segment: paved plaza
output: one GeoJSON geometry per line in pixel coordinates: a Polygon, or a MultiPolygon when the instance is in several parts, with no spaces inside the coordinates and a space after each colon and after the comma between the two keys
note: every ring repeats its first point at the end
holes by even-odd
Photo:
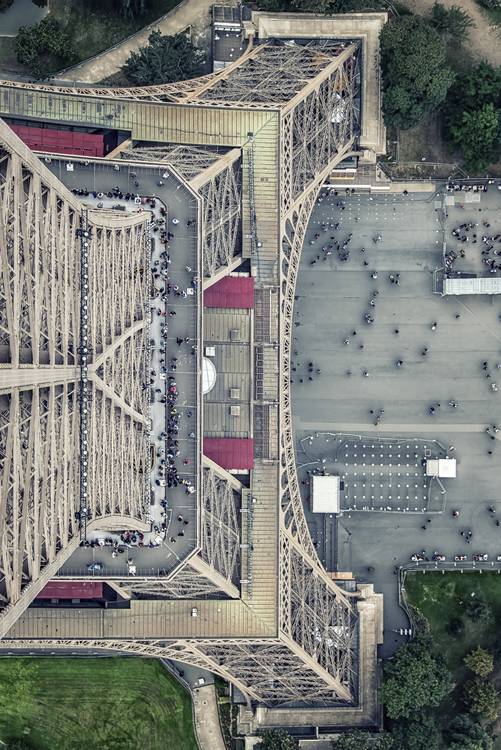
{"type": "Polygon", "coordinates": [[[495,296],[442,297],[434,293],[434,271],[442,267],[442,248],[465,247],[469,268],[478,272],[483,243],[458,243],[452,231],[464,223],[476,224],[480,237],[487,229],[492,237],[501,232],[501,193],[492,185],[474,201],[448,201],[444,217],[443,187],[432,193],[348,194],[341,188],[318,201],[306,237],[296,291],[293,370],[293,406],[297,459],[308,521],[320,556],[329,569],[349,570],[385,594],[385,653],[391,653],[400,637],[393,631],[408,625],[398,605],[396,567],[408,562],[412,553],[424,551],[430,559],[437,550],[451,560],[458,554],[488,553],[491,561],[501,554],[501,530],[490,507],[501,514],[499,491],[501,472],[498,424],[501,420],[500,394],[491,385],[501,385],[501,301],[495,296]],[[312,515],[309,508],[309,470],[337,473],[345,479],[341,516],[312,515]],[[457,458],[457,479],[442,479],[445,494],[437,483],[430,491],[421,461],[424,445],[438,457],[449,455],[457,458]]]}

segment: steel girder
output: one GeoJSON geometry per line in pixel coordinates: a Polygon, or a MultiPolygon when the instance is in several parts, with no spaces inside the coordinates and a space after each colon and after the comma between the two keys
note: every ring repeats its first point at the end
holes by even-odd
{"type": "Polygon", "coordinates": [[[127,217],[90,211],[89,265],[86,277],[79,278],[80,244],[77,235],[83,207],[5,126],[0,124],[0,478],[0,608],[6,611],[19,601],[26,589],[26,606],[37,591],[32,586],[54,572],[53,563],[62,562],[76,539],[80,484],[89,489],[89,507],[93,519],[115,516],[136,525],[144,520],[150,503],[145,482],[149,472],[146,397],[142,388],[148,366],[145,346],[149,240],[148,215],[137,214],[127,217]],[[91,398],[87,410],[90,452],[81,454],[79,443],[79,409],[77,355],[80,339],[80,301],[85,296],[87,303],[84,324],[91,398]]]}
{"type": "Polygon", "coordinates": [[[239,584],[240,570],[240,546],[241,542],[240,525],[240,495],[229,482],[217,475],[213,468],[204,468],[203,477],[203,489],[201,515],[201,557],[210,566],[219,572],[223,577],[237,585],[239,584]]]}
{"type": "Polygon", "coordinates": [[[141,580],[127,579],[115,582],[124,590],[141,598],[189,599],[195,600],[209,598],[217,598],[224,595],[219,586],[212,580],[193,568],[189,562],[177,571],[174,576],[167,580],[160,578],[153,578],[141,580]]]}
{"type": "Polygon", "coordinates": [[[353,44],[340,60],[340,65],[332,69],[316,88],[294,106],[282,115],[282,137],[281,144],[283,153],[281,181],[281,190],[282,212],[287,213],[298,197],[303,196],[309,185],[324,168],[343,151],[348,140],[352,139],[356,126],[356,108],[355,99],[358,77],[358,50],[353,44]]]}
{"type": "Polygon", "coordinates": [[[239,160],[235,160],[218,173],[210,175],[206,182],[199,187],[199,192],[203,199],[202,214],[203,262],[204,276],[209,277],[214,276],[218,270],[228,267],[239,251],[241,236],[241,220],[242,184],[241,165],[239,160]]]}
{"type": "MultiPolygon", "coordinates": [[[[281,110],[280,149],[280,220],[282,243],[279,254],[280,318],[280,485],[278,489],[281,506],[279,540],[278,628],[275,637],[136,642],[124,641],[6,641],[6,647],[30,647],[114,649],[151,656],[162,656],[200,665],[235,683],[249,698],[272,705],[309,702],[330,705],[356,701],[358,616],[356,602],[330,579],[319,562],[308,531],[297,480],[292,429],[290,385],[290,363],[294,293],[305,230],[322,180],[353,144],[356,121],[356,45],[320,42],[293,46],[268,44],[251,51],[219,74],[184,84],[174,93],[161,86],[151,90],[105,91],[108,97],[172,99],[205,106],[223,106],[227,108],[269,108],[281,110]]],[[[240,206],[239,165],[237,161],[212,174],[208,156],[204,166],[209,178],[197,187],[206,204],[202,227],[209,237],[213,226],[219,234],[205,249],[208,275],[228,265],[236,250],[240,206]]],[[[237,550],[239,542],[235,490],[211,478],[204,498],[201,561],[226,581],[234,578],[239,565],[237,550]]],[[[212,596],[210,577],[186,564],[171,581],[133,582],[139,595],[197,596],[212,596]]],[[[120,382],[119,392],[127,389],[122,377],[125,360],[109,355],[95,369],[94,380],[120,382]]],[[[128,435],[131,423],[140,424],[137,392],[121,399],[134,413],[123,411],[131,422],[117,425],[118,434],[128,435]]],[[[104,399],[112,396],[98,383],[94,399],[106,420],[104,399]]],[[[106,353],[106,331],[95,341],[98,357],[106,353]]],[[[140,321],[128,306],[128,326],[131,331],[140,321]]],[[[197,152],[189,165],[194,180],[197,160],[206,158],[197,152]]],[[[102,97],[105,93],[87,89],[86,93],[102,97]]],[[[150,152],[142,154],[145,161],[153,158],[150,152]]],[[[124,321],[119,311],[114,320],[124,321]]],[[[66,93],[77,94],[79,90],[69,89],[66,93]]]]}
{"type": "Polygon", "coordinates": [[[177,102],[231,108],[266,108],[275,109],[283,107],[315,80],[325,67],[343,53],[349,42],[317,39],[302,43],[288,45],[274,39],[253,48],[251,43],[245,53],[224,69],[210,75],[181,82],[144,87],[112,88],[72,87],[48,84],[0,80],[0,84],[12,89],[33,90],[75,96],[90,96],[95,98],[177,102]]]}
{"type": "Polygon", "coordinates": [[[120,152],[120,158],[129,162],[138,161],[145,163],[168,164],[176,169],[188,182],[219,160],[224,151],[194,146],[174,145],[165,144],[160,145],[141,146],[130,148],[120,152]]]}

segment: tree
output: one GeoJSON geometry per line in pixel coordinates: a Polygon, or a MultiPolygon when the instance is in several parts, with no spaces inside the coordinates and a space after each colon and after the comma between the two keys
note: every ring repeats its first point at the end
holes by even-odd
{"type": "Polygon", "coordinates": [[[493,671],[493,655],[478,646],[475,650],[471,651],[464,659],[464,662],[472,672],[481,677],[485,677],[493,671]]]}
{"type": "MultiPolygon", "coordinates": [[[[471,112],[463,112],[460,119],[456,124],[452,124],[450,130],[452,142],[462,153],[466,167],[472,171],[484,170],[487,165],[496,161],[499,151],[500,125],[499,113],[492,104],[486,104],[479,110],[471,112]]],[[[478,596],[469,602],[467,613],[474,622],[488,622],[492,615],[489,604],[478,596]]]]}
{"type": "Polygon", "coordinates": [[[386,733],[377,734],[377,735],[366,732],[358,731],[353,731],[342,735],[337,739],[332,741],[332,746],[333,750],[393,750],[394,746],[392,737],[386,733]]]}
{"type": "Polygon", "coordinates": [[[386,124],[398,128],[407,129],[417,124],[427,112],[434,110],[444,101],[448,91],[454,80],[454,74],[446,62],[446,52],[445,43],[436,30],[426,21],[415,16],[402,16],[392,20],[384,26],[380,36],[381,48],[381,60],[383,79],[383,108],[386,124]]]}
{"type": "Polygon", "coordinates": [[[493,103],[496,109],[501,107],[501,67],[495,68],[487,62],[483,61],[463,75],[458,77],[448,93],[446,107],[448,114],[454,114],[458,111],[470,111],[481,108],[484,104],[493,103]]]}
{"type": "Polygon", "coordinates": [[[73,55],[70,38],[60,25],[56,19],[49,15],[37,24],[30,27],[21,27],[16,38],[16,52],[17,60],[28,67],[36,78],[40,78],[47,74],[49,64],[55,64],[55,68],[72,61],[73,55]]]}
{"type": "Polygon", "coordinates": [[[150,85],[182,80],[194,77],[200,73],[203,60],[203,53],[196,49],[184,34],[177,34],[173,36],[162,35],[158,30],[152,32],[149,37],[149,44],[136,52],[132,52],[122,69],[129,80],[138,85],[150,85]]]}
{"type": "Polygon", "coordinates": [[[460,714],[454,718],[449,727],[449,750],[492,750],[493,745],[492,739],[487,733],[485,729],[468,714],[460,714]]]}
{"type": "Polygon", "coordinates": [[[14,0],[0,0],[0,13],[5,11],[13,5],[14,0]]]}
{"type": "Polygon", "coordinates": [[[498,715],[499,701],[499,695],[493,683],[480,677],[476,677],[466,684],[463,691],[463,700],[465,704],[469,709],[471,713],[489,721],[495,721],[498,715]]]}
{"type": "MultiPolygon", "coordinates": [[[[475,118],[471,116],[472,113],[464,112],[465,117],[461,117],[461,124],[456,126],[452,125],[451,130],[452,137],[455,144],[462,149],[465,159],[473,161],[482,159],[482,154],[476,152],[478,147],[480,151],[480,143],[476,147],[474,139],[476,134],[482,138],[482,133],[485,143],[488,139],[488,130],[493,126],[492,117],[492,107],[487,106],[487,110],[484,114],[484,119],[482,125],[476,127],[475,118]]],[[[484,593],[481,589],[475,596],[470,598],[465,609],[465,613],[472,621],[480,623],[488,623],[492,618],[492,613],[491,608],[484,593]]]]}
{"type": "Polygon", "coordinates": [[[270,730],[265,732],[260,742],[255,746],[255,750],[299,750],[299,744],[298,740],[289,735],[285,730],[279,729],[277,730],[270,730]]]}
{"type": "Polygon", "coordinates": [[[458,636],[462,634],[464,630],[464,623],[461,618],[455,617],[450,620],[446,627],[447,632],[454,636],[458,636]]]}
{"type": "MultiPolygon", "coordinates": [[[[496,161],[499,155],[501,130],[501,68],[495,68],[486,62],[482,62],[466,74],[459,77],[447,96],[445,112],[446,135],[452,146],[461,152],[467,166],[471,171],[482,170],[490,163],[496,161]]],[[[466,615],[476,622],[489,622],[493,616],[486,598],[481,591],[476,596],[470,599],[466,607],[466,615]]]]}
{"type": "Polygon", "coordinates": [[[423,713],[409,720],[401,721],[397,722],[392,728],[392,735],[394,742],[394,750],[438,750],[442,747],[441,740],[441,734],[435,714],[431,712],[429,713],[423,713]]]}
{"type": "Polygon", "coordinates": [[[400,647],[397,651],[393,659],[387,661],[385,667],[385,679],[381,691],[382,702],[386,707],[388,717],[392,719],[409,718],[424,708],[438,706],[442,699],[452,688],[451,676],[441,655],[435,653],[430,636],[420,635],[414,640],[400,647]]]}
{"type": "Polygon", "coordinates": [[[474,22],[467,12],[457,5],[447,7],[440,3],[436,2],[433,6],[430,18],[431,25],[441,34],[450,39],[462,43],[468,34],[470,28],[475,26],[474,22]]]}
{"type": "Polygon", "coordinates": [[[480,3],[485,7],[489,9],[497,9],[501,8],[501,0],[479,0],[480,3]]]}
{"type": "Polygon", "coordinates": [[[146,13],[148,4],[147,0],[118,0],[118,4],[119,10],[122,16],[127,19],[133,19],[141,16],[146,13]]]}

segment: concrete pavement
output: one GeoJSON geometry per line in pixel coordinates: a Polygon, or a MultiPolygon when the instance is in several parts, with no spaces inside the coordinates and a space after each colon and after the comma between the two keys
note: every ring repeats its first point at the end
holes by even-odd
{"type": "MultiPolygon", "coordinates": [[[[491,392],[490,383],[496,380],[501,360],[501,300],[497,297],[442,298],[432,292],[433,270],[441,266],[444,234],[440,213],[441,199],[435,192],[347,195],[340,189],[337,196],[324,199],[316,205],[305,241],[295,301],[293,413],[296,443],[318,432],[345,432],[373,436],[437,441],[446,448],[454,445],[458,478],[446,480],[447,502],[444,513],[351,511],[336,518],[310,514],[307,471],[317,466],[297,451],[306,514],[319,553],[328,568],[352,571],[360,581],[374,582],[375,590],[385,594],[385,655],[390,655],[402,638],[395,631],[409,625],[398,604],[396,566],[406,563],[414,552],[424,550],[430,558],[436,550],[452,559],[457,554],[488,553],[491,561],[501,552],[501,528],[496,526],[496,515],[486,510],[492,504],[501,514],[499,444],[499,432],[491,438],[485,431],[486,425],[501,423],[500,394],[491,392]],[[352,233],[349,260],[341,261],[335,251],[326,256],[321,248],[334,241],[343,244],[352,233]],[[370,412],[385,409],[380,426],[375,428],[370,412]],[[367,325],[362,316],[371,309],[375,323],[367,325]],[[469,544],[459,532],[472,529],[473,535],[469,544]],[[390,283],[389,276],[400,272],[400,284],[390,283]],[[440,402],[434,416],[429,416],[429,405],[440,402]],[[452,518],[451,509],[459,509],[459,518],[452,518]],[[481,366],[487,360],[490,379],[481,366]],[[458,408],[448,407],[450,399],[458,402],[458,408]],[[403,367],[395,368],[395,360],[402,359],[403,367]]],[[[450,207],[446,231],[448,246],[455,244],[449,230],[463,221],[489,220],[491,233],[501,232],[501,198],[494,185],[478,204],[450,207]]],[[[482,247],[470,244],[466,251],[473,264],[482,247]]]]}

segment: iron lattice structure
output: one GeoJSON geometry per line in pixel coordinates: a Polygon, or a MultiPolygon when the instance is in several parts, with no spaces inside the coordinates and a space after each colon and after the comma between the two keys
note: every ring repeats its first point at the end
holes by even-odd
{"type": "MultiPolygon", "coordinates": [[[[360,75],[358,43],[320,40],[288,45],[276,40],[250,47],[244,55],[219,73],[179,84],[133,89],[84,89],[4,81],[0,111],[13,117],[29,111],[34,116],[98,125],[107,116],[131,132],[131,140],[147,143],[123,152],[120,159],[170,165],[201,197],[200,228],[207,286],[249,258],[262,304],[255,320],[267,364],[278,374],[267,388],[267,402],[261,397],[259,424],[265,432],[248,488],[212,462],[204,459],[199,548],[171,577],[116,581],[132,597],[130,616],[123,609],[120,624],[106,619],[107,639],[101,638],[101,624],[92,639],[83,635],[78,619],[51,624],[44,621],[44,639],[39,638],[41,611],[30,609],[9,632],[5,643],[10,648],[99,648],[175,659],[209,669],[236,684],[250,699],[272,706],[287,704],[345,706],[359,703],[359,650],[364,592],[344,590],[323,570],[308,532],[296,475],[290,400],[290,363],[294,291],[305,230],[320,186],[334,165],[356,148],[360,75]],[[189,616],[194,605],[201,611],[198,619],[189,616]]],[[[106,424],[112,435],[119,430],[105,409],[113,402],[123,433],[136,435],[137,456],[142,450],[141,395],[134,384],[141,370],[144,280],[138,266],[136,275],[125,281],[126,310],[118,292],[102,300],[104,315],[95,335],[91,425],[106,424]]],[[[8,254],[11,279],[3,293],[10,300],[24,272],[19,261],[20,239],[26,234],[28,206],[38,205],[51,228],[77,224],[83,207],[23,149],[5,149],[7,169],[28,170],[33,197],[25,202],[24,214],[1,224],[10,231],[10,239],[2,239],[2,252],[8,254]]],[[[53,439],[54,461],[66,460],[67,491],[53,508],[73,518],[76,445],[75,378],[69,374],[57,387],[61,404],[61,441],[73,448],[69,454],[53,439]]],[[[70,343],[76,344],[79,283],[70,269],[77,253],[71,233],[60,229],[50,247],[68,268],[56,282],[66,285],[65,304],[73,304],[73,317],[63,316],[68,328],[58,343],[62,362],[48,361],[50,372],[75,365],[70,343]]],[[[139,219],[135,225],[92,214],[92,242],[112,247],[117,264],[136,261],[127,255],[146,229],[139,219]]],[[[141,519],[143,495],[137,483],[134,504],[120,509],[101,491],[93,505],[94,517],[118,513],[141,519]]],[[[10,491],[18,496],[9,529],[10,539],[20,539],[21,500],[13,471],[10,491]]],[[[19,370],[11,362],[1,374],[15,379],[6,390],[6,399],[20,399],[19,370]]],[[[93,456],[92,486],[99,488],[109,459],[93,456]]],[[[20,432],[19,406],[2,411],[7,430],[20,432]]],[[[17,461],[17,473],[28,463],[17,454],[21,438],[8,448],[7,463],[17,461]]],[[[9,318],[1,324],[4,339],[18,329],[18,318],[9,318]]],[[[140,473],[137,458],[125,467],[133,487],[140,473]]],[[[75,533],[74,523],[59,543],[63,555],[75,533]]],[[[37,412],[26,403],[28,432],[37,412]]],[[[15,600],[13,582],[4,603],[15,600]]],[[[39,365],[27,377],[42,378],[39,365]]],[[[37,320],[40,304],[26,320],[37,320]]]]}
{"type": "Polygon", "coordinates": [[[141,387],[147,365],[145,344],[148,254],[148,218],[139,214],[130,218],[91,211],[88,224],[91,232],[88,269],[83,280],[78,272],[81,248],[77,232],[83,217],[83,207],[6,128],[2,126],[0,153],[0,246],[2,273],[0,284],[0,404],[1,510],[2,514],[0,592],[3,609],[23,608],[79,541],[76,513],[80,508],[80,485],[83,466],[93,524],[106,517],[130,525],[144,522],[149,501],[144,482],[148,460],[148,443],[145,395],[141,387]],[[80,305],[83,296],[88,297],[88,350],[96,355],[88,370],[90,394],[87,432],[92,448],[87,455],[81,455],[79,436],[80,411],[79,388],[80,305]]]}

